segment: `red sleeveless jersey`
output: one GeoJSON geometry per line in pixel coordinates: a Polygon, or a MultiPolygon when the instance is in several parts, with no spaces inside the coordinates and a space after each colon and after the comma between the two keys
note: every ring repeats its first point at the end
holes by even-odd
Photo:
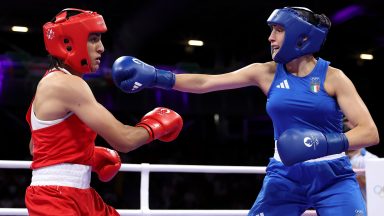
{"type": "Polygon", "coordinates": [[[96,138],[97,134],[85,124],[74,114],[58,124],[36,130],[32,130],[31,121],[31,113],[32,103],[26,115],[26,119],[30,126],[32,135],[33,145],[33,161],[31,167],[33,169],[61,163],[68,163],[90,165],[95,145],[94,142],[96,138]]]}
{"type": "MultiPolygon", "coordinates": [[[[76,164],[91,165],[95,144],[94,144],[97,134],[85,124],[74,114],[57,124],[47,127],[35,130],[32,130],[31,117],[32,106],[33,100],[26,114],[26,119],[30,127],[33,144],[33,160],[31,165],[31,169],[35,169],[51,165],[63,163],[71,163],[76,164]]],[[[54,71],[46,71],[45,76],[54,71]]]]}

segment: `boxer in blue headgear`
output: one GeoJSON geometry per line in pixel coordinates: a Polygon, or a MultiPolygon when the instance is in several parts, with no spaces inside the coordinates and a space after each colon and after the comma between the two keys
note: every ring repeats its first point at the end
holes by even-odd
{"type": "Polygon", "coordinates": [[[324,42],[331,24],[327,16],[315,14],[307,8],[293,7],[275,10],[267,21],[271,29],[269,39],[273,61],[262,63],[254,63],[232,72],[211,75],[195,73],[191,74],[175,74],[170,71],[160,70],[133,57],[125,56],[118,58],[113,65],[112,76],[115,83],[124,92],[133,93],[146,88],[162,88],[194,93],[203,93],[252,86],[258,87],[267,97],[266,109],[273,122],[275,146],[275,154],[270,160],[262,188],[253,206],[249,212],[249,216],[273,216],[290,215],[299,216],[308,208],[316,209],[318,215],[325,216],[366,215],[366,207],[349,160],[345,153],[346,149],[354,149],[374,145],[379,142],[378,130],[367,108],[350,79],[339,69],[332,67],[329,62],[320,58],[315,58],[313,54],[319,50],[324,42]],[[342,123],[344,114],[356,127],[344,133],[342,123]]]}
{"type": "Polygon", "coordinates": [[[330,20],[324,15],[315,14],[309,9],[301,7],[286,7],[282,9],[275,9],[268,19],[267,22],[269,26],[278,25],[283,27],[285,31],[285,36],[284,41],[278,53],[275,55],[274,60],[276,62],[285,64],[294,59],[301,56],[318,52],[325,41],[328,32],[331,25],[330,20]]]}

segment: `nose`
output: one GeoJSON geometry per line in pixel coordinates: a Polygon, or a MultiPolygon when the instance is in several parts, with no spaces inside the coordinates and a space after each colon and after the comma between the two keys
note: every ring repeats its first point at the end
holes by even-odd
{"type": "Polygon", "coordinates": [[[97,48],[97,52],[101,54],[102,53],[105,51],[104,45],[103,44],[101,40],[100,39],[99,44],[97,48]]]}
{"type": "Polygon", "coordinates": [[[271,32],[268,38],[268,41],[272,43],[273,42],[275,41],[275,36],[274,31],[271,31],[271,32]]]}

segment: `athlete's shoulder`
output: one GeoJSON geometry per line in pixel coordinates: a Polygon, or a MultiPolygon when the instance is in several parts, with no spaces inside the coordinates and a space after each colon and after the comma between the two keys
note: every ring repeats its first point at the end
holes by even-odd
{"type": "Polygon", "coordinates": [[[333,80],[337,81],[337,80],[345,78],[345,74],[344,73],[341,69],[330,66],[328,66],[327,75],[327,79],[329,80],[333,80]]]}
{"type": "Polygon", "coordinates": [[[246,70],[254,74],[254,75],[259,74],[273,74],[275,73],[277,64],[275,62],[271,61],[272,62],[258,63],[253,63],[243,68],[243,70],[246,70]]]}
{"type": "Polygon", "coordinates": [[[276,69],[277,64],[275,62],[271,61],[272,62],[259,63],[255,63],[251,64],[246,67],[247,73],[250,78],[254,84],[260,88],[265,94],[267,93],[271,83],[272,83],[276,69]]]}
{"type": "Polygon", "coordinates": [[[333,96],[338,92],[342,90],[344,92],[350,92],[354,91],[354,86],[352,82],[342,70],[334,67],[329,67],[327,71],[325,83],[325,88],[326,88],[329,95],[333,96]]]}
{"type": "Polygon", "coordinates": [[[73,75],[65,73],[59,72],[53,72],[42,78],[38,85],[37,90],[37,94],[43,94],[46,96],[56,97],[57,99],[65,97],[66,98],[70,98],[76,96],[80,96],[84,91],[86,92],[90,91],[88,84],[80,77],[73,75]]]}
{"type": "Polygon", "coordinates": [[[253,63],[249,65],[249,67],[261,69],[268,70],[275,70],[277,66],[277,64],[273,61],[268,61],[270,62],[258,63],[253,63]]]}
{"type": "Polygon", "coordinates": [[[55,73],[51,73],[47,76],[46,76],[40,81],[41,85],[43,85],[54,89],[63,90],[68,90],[76,88],[76,87],[80,87],[87,84],[82,78],[74,75],[58,72],[53,72],[55,73]]]}

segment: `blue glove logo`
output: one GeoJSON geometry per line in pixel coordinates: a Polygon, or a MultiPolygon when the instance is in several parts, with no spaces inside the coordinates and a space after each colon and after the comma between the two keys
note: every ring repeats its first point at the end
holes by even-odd
{"type": "Polygon", "coordinates": [[[142,85],[142,84],[136,81],[133,86],[131,90],[131,91],[135,91],[141,87],[142,85]]]}
{"type": "Polygon", "coordinates": [[[319,144],[319,140],[314,136],[309,136],[311,137],[304,137],[303,142],[305,146],[310,148],[311,147],[315,148],[313,149],[316,150],[316,146],[319,144]]]}
{"type": "Polygon", "coordinates": [[[132,58],[132,61],[136,63],[137,64],[143,64],[143,62],[136,58],[132,58]]]}
{"type": "Polygon", "coordinates": [[[308,147],[312,147],[313,145],[313,143],[310,137],[305,137],[304,140],[304,145],[308,147]]]}

